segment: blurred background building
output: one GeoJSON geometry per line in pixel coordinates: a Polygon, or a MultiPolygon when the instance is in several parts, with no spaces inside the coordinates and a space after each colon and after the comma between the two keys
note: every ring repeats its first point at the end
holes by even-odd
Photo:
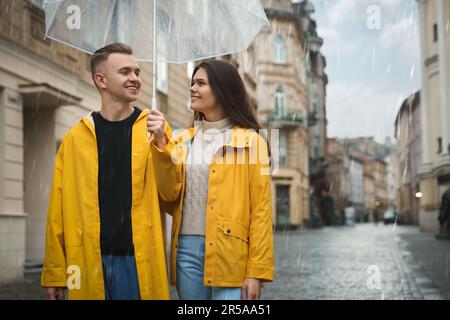
{"type": "Polygon", "coordinates": [[[450,101],[449,78],[450,64],[449,60],[450,54],[450,34],[448,30],[450,15],[450,2],[443,0],[419,0],[421,50],[422,86],[420,93],[421,152],[422,158],[419,170],[420,182],[419,191],[423,192],[420,201],[419,224],[422,230],[436,233],[439,229],[438,216],[442,193],[450,186],[450,101]]]}
{"type": "Polygon", "coordinates": [[[355,218],[357,222],[365,222],[374,221],[376,214],[381,220],[383,212],[390,208],[395,208],[397,200],[395,194],[398,171],[393,144],[388,137],[384,144],[380,144],[371,137],[359,137],[342,139],[328,138],[327,164],[327,180],[330,184],[329,190],[335,204],[332,218],[327,218],[337,224],[344,222],[344,208],[350,206],[354,207],[356,212],[355,218]]]}
{"type": "Polygon", "coordinates": [[[416,225],[419,223],[420,201],[418,197],[420,189],[419,167],[422,159],[421,147],[420,92],[417,92],[404,101],[399,111],[395,124],[395,137],[397,141],[396,152],[399,172],[397,184],[398,188],[397,195],[398,212],[401,216],[403,222],[416,225]]]}

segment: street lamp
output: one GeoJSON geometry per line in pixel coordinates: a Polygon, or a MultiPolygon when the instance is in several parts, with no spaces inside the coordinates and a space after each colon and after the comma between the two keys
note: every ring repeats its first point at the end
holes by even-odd
{"type": "Polygon", "coordinates": [[[420,192],[416,192],[415,196],[417,199],[421,199],[423,197],[423,193],[419,191],[420,192]]]}

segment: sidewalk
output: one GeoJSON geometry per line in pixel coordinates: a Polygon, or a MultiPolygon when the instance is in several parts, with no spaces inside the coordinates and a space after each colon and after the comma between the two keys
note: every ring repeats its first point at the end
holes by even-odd
{"type": "Polygon", "coordinates": [[[423,291],[427,292],[427,287],[435,286],[440,289],[440,293],[444,299],[450,299],[450,241],[446,240],[436,240],[434,234],[423,233],[419,231],[418,227],[412,226],[402,226],[399,230],[398,235],[401,240],[398,244],[403,248],[405,256],[410,254],[410,259],[414,260],[420,270],[423,274],[423,277],[419,277],[416,281],[422,283],[423,291]]]}
{"type": "Polygon", "coordinates": [[[0,300],[41,300],[46,299],[46,295],[44,289],[41,288],[40,283],[40,275],[27,275],[23,280],[7,284],[1,285],[0,288],[0,300]]]}
{"type": "MultiPolygon", "coordinates": [[[[27,275],[23,280],[8,284],[0,285],[0,300],[47,300],[47,295],[46,297],[45,291],[40,285],[40,275],[27,275]]],[[[176,291],[171,285],[170,288],[170,294],[172,300],[177,300],[178,298],[176,291]]]]}

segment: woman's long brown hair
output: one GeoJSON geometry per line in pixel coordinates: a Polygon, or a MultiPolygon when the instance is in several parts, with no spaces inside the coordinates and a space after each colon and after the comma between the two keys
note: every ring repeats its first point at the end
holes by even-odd
{"type": "MultiPolygon", "coordinates": [[[[205,70],[208,76],[208,81],[213,93],[224,110],[225,114],[235,123],[244,128],[257,130],[257,132],[262,128],[258,122],[255,114],[255,110],[250,103],[249,97],[245,88],[243,81],[235,67],[229,63],[218,60],[211,60],[203,62],[196,66],[193,72],[192,80],[197,71],[201,68],[205,70]]],[[[194,112],[194,121],[201,121],[204,115],[199,112],[194,112]]]]}

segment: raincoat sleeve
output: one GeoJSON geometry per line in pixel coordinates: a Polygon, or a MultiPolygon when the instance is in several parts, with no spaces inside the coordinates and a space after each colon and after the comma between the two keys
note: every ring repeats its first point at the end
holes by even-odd
{"type": "Polygon", "coordinates": [[[56,156],[53,180],[51,190],[46,227],[45,254],[41,279],[41,285],[44,287],[66,287],[66,264],[64,244],[62,198],[63,153],[63,142],[56,156]]]}
{"type": "Polygon", "coordinates": [[[155,172],[155,177],[157,185],[159,197],[161,204],[161,208],[170,207],[169,203],[176,203],[176,201],[180,196],[182,184],[182,167],[180,162],[176,160],[174,151],[176,146],[171,134],[171,130],[169,125],[166,121],[165,130],[166,138],[168,143],[162,150],[155,145],[154,137],[150,141],[150,147],[152,155],[155,172]]]}
{"type": "Polygon", "coordinates": [[[250,163],[249,173],[250,199],[251,212],[249,234],[249,252],[246,276],[248,278],[256,278],[265,281],[272,281],[274,276],[273,234],[272,215],[271,192],[270,167],[267,143],[259,134],[256,140],[255,138],[249,152],[257,152],[254,163],[250,163]]]}

